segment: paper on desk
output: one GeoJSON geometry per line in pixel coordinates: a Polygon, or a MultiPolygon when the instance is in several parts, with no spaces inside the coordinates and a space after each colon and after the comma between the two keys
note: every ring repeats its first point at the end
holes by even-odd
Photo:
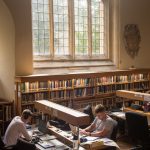
{"type": "Polygon", "coordinates": [[[150,94],[146,94],[148,95],[144,95],[144,101],[146,101],[150,102],[150,94]]]}
{"type": "Polygon", "coordinates": [[[86,137],[87,141],[94,141],[100,138],[98,137],[86,136],[85,139],[86,137]]]}
{"type": "Polygon", "coordinates": [[[113,140],[106,138],[102,138],[99,140],[103,141],[104,145],[108,146],[112,146],[118,148],[116,149],[120,149],[116,142],[113,141],[113,140]]]}
{"type": "Polygon", "coordinates": [[[40,138],[42,141],[53,140],[51,139],[56,139],[56,136],[52,135],[45,134],[45,135],[40,136],[40,138]]]}
{"type": "Polygon", "coordinates": [[[31,128],[31,130],[27,130],[28,134],[31,136],[35,137],[36,136],[41,136],[45,134],[41,132],[37,129],[32,130],[31,128]]]}
{"type": "Polygon", "coordinates": [[[56,149],[58,147],[64,146],[64,144],[56,139],[52,139],[54,140],[50,140],[49,142],[54,145],[55,145],[56,149]]]}

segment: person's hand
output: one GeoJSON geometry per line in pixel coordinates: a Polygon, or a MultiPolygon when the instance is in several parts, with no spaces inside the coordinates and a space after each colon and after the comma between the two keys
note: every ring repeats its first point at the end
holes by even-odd
{"type": "Polygon", "coordinates": [[[35,131],[33,129],[32,133],[32,137],[35,135],[35,131]]]}
{"type": "Polygon", "coordinates": [[[85,134],[86,132],[84,129],[80,131],[80,134],[85,134]]]}
{"type": "Polygon", "coordinates": [[[90,136],[90,132],[85,132],[84,135],[89,136],[90,136]]]}
{"type": "Polygon", "coordinates": [[[88,132],[83,129],[83,130],[80,131],[80,135],[81,134],[89,136],[90,134],[90,132],[88,132]]]}

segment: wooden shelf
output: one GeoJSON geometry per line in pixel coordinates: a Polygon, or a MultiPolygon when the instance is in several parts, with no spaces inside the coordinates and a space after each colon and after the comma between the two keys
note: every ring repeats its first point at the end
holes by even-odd
{"type": "Polygon", "coordinates": [[[32,93],[30,94],[35,93],[48,92],[50,90],[32,90],[28,91],[22,91],[21,94],[29,94],[32,93]]]}
{"type": "Polygon", "coordinates": [[[21,105],[23,106],[34,105],[35,102],[31,102],[27,103],[22,103],[21,105]]]}
{"type": "MultiPolygon", "coordinates": [[[[29,104],[22,104],[22,101],[31,99],[35,100],[36,99],[45,99],[54,101],[63,105],[67,104],[71,100],[74,106],[74,102],[80,104],[85,102],[85,105],[89,105],[86,102],[92,100],[88,103],[94,107],[98,102],[94,102],[99,100],[96,99],[106,99],[112,97],[112,101],[113,100],[117,90],[124,90],[141,91],[145,91],[150,89],[150,69],[135,69],[133,70],[117,70],[100,72],[86,73],[61,74],[59,75],[37,75],[21,76],[17,76],[15,84],[16,84],[16,102],[17,110],[19,110],[18,114],[20,115],[22,111],[22,107],[29,106],[29,104]],[[22,88],[22,92],[18,91],[22,88]],[[144,90],[143,88],[144,85],[144,90]]],[[[34,111],[34,102],[30,104],[30,109],[34,111]]]]}

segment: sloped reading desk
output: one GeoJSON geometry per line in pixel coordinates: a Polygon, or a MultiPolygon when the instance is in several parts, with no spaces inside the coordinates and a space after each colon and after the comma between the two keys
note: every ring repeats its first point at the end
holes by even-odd
{"type": "MultiPolygon", "coordinates": [[[[150,94],[138,92],[123,90],[120,90],[116,91],[116,96],[124,98],[129,99],[136,101],[150,101],[150,94]]],[[[146,112],[139,110],[135,110],[129,107],[124,107],[123,111],[125,112],[130,111],[142,114],[142,115],[146,115],[148,120],[148,124],[150,128],[150,112],[146,112]]]]}
{"type": "Polygon", "coordinates": [[[47,100],[40,100],[35,102],[35,108],[42,111],[43,113],[47,113],[51,115],[52,116],[54,116],[65,121],[70,124],[75,125],[73,126],[88,125],[90,123],[90,119],[88,115],[84,113],[77,111],[67,107],[54,103],[47,100]]]}
{"type": "MultiPolygon", "coordinates": [[[[68,123],[73,125],[77,127],[77,128],[78,138],[79,136],[79,126],[82,125],[88,125],[90,123],[90,119],[88,115],[84,113],[77,111],[67,107],[54,103],[47,100],[40,100],[35,102],[35,108],[43,112],[44,113],[51,114],[49,115],[54,116],[67,122],[68,123]]],[[[72,140],[69,139],[53,128],[49,128],[50,133],[54,135],[60,140],[65,142],[65,144],[70,145],[72,144],[72,140]]],[[[85,150],[85,149],[79,146],[79,150],[85,150]]]]}

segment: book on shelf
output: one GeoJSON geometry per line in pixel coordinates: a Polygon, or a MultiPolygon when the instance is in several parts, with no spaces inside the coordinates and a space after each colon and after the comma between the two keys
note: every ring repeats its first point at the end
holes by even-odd
{"type": "Polygon", "coordinates": [[[38,89],[41,90],[47,90],[48,88],[48,84],[45,80],[45,82],[39,82],[39,86],[38,89]]]}
{"type": "Polygon", "coordinates": [[[11,105],[5,105],[4,108],[4,121],[10,121],[12,117],[12,111],[11,113],[12,109],[11,111],[12,107],[11,105]]]}

